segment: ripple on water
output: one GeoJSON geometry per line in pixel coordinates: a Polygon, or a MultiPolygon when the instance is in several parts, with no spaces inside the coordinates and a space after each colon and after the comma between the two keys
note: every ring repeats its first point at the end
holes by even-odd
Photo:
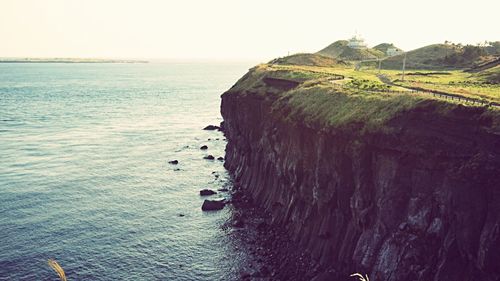
{"type": "Polygon", "coordinates": [[[222,138],[221,133],[201,130],[206,124],[218,124],[221,120],[219,113],[220,94],[248,69],[248,64],[153,64],[133,64],[58,65],[54,64],[4,64],[0,65],[0,107],[0,243],[0,280],[52,280],[54,275],[46,263],[47,258],[57,258],[71,280],[232,280],[238,273],[237,263],[244,263],[244,253],[238,252],[221,226],[229,217],[229,210],[203,214],[200,209],[203,199],[197,195],[200,188],[216,189],[227,183],[227,175],[220,161],[208,161],[201,159],[206,154],[198,148],[208,143],[210,154],[223,157],[225,142],[206,139],[222,138]],[[167,161],[178,158],[177,172],[167,161]],[[214,180],[213,171],[221,175],[220,179],[214,180]]]}

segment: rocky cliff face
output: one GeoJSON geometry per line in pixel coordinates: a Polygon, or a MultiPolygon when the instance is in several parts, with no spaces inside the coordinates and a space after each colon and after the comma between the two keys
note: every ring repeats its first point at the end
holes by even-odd
{"type": "Polygon", "coordinates": [[[248,87],[241,81],[222,96],[221,112],[224,118],[224,128],[228,141],[226,152],[226,166],[233,176],[237,185],[270,213],[272,223],[286,228],[299,247],[308,251],[325,268],[334,269],[330,280],[344,280],[351,272],[367,273],[372,281],[426,280],[500,280],[500,133],[484,115],[484,109],[458,106],[446,114],[439,113],[430,101],[393,118],[376,130],[361,130],[358,123],[341,127],[313,125],[296,118],[285,118],[291,109],[281,99],[278,105],[279,94],[290,89],[264,84],[248,87]]]}

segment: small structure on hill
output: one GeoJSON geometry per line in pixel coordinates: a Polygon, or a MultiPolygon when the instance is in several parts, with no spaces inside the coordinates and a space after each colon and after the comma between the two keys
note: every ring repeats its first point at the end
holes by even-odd
{"type": "Polygon", "coordinates": [[[394,47],[389,47],[386,52],[386,55],[389,56],[393,56],[398,55],[403,53],[403,51],[393,46],[394,47]]]}
{"type": "Polygon", "coordinates": [[[347,46],[353,49],[363,49],[367,48],[367,44],[365,43],[363,38],[357,34],[348,40],[348,42],[347,46]]]}

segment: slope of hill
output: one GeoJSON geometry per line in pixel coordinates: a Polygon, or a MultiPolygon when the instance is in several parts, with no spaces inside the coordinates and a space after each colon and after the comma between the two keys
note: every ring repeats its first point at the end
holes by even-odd
{"type": "Polygon", "coordinates": [[[331,44],[325,48],[321,50],[316,53],[317,54],[339,59],[352,61],[361,60],[374,59],[382,57],[386,54],[385,53],[375,49],[368,48],[362,49],[354,49],[347,46],[348,41],[344,40],[340,40],[331,44]]]}
{"type": "Polygon", "coordinates": [[[384,54],[387,53],[387,50],[392,47],[393,49],[394,47],[397,51],[401,51],[403,50],[399,48],[394,45],[395,44],[389,43],[382,43],[377,45],[376,46],[372,48],[374,49],[383,52],[384,54]]]}
{"type": "MultiPolygon", "coordinates": [[[[431,45],[407,52],[407,57],[406,64],[407,68],[424,69],[422,68],[432,69],[437,68],[441,68],[445,65],[444,61],[445,57],[455,54],[460,53],[460,49],[457,46],[445,44],[435,44],[431,45]]],[[[404,54],[402,54],[389,58],[382,62],[382,68],[396,69],[401,68],[404,54]]]]}
{"type": "MultiPolygon", "coordinates": [[[[434,44],[407,52],[406,67],[410,69],[462,69],[476,66],[492,60],[495,57],[486,50],[491,47],[455,44],[434,44]]],[[[404,54],[402,54],[387,59],[382,62],[382,67],[386,69],[400,69],[402,65],[404,54]]]]}
{"type": "Polygon", "coordinates": [[[500,84],[500,65],[497,65],[497,66],[487,69],[479,73],[478,74],[479,77],[483,78],[486,82],[494,84],[500,84]]]}
{"type": "Polygon", "coordinates": [[[316,53],[318,54],[334,58],[336,58],[340,56],[347,46],[348,42],[347,40],[338,40],[321,50],[316,53]]]}
{"type": "Polygon", "coordinates": [[[364,60],[375,59],[380,58],[386,56],[383,52],[373,49],[368,48],[364,49],[354,49],[347,47],[342,53],[339,57],[340,59],[351,60],[355,61],[358,60],[364,60]]]}
{"type": "Polygon", "coordinates": [[[483,62],[485,63],[480,63],[465,71],[468,72],[479,72],[493,68],[499,65],[500,65],[500,56],[490,60],[483,62]]]}
{"type": "Polygon", "coordinates": [[[300,54],[296,54],[281,58],[275,59],[269,62],[270,64],[289,65],[303,65],[308,66],[327,67],[331,67],[337,65],[346,65],[345,61],[338,60],[331,57],[321,55],[317,54],[302,53],[300,54]]]}

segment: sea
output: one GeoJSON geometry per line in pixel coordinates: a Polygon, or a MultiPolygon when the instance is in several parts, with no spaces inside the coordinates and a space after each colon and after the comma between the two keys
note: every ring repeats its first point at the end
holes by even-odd
{"type": "MultiPolygon", "coordinates": [[[[220,124],[220,95],[236,82],[254,64],[247,62],[154,62],[133,64],[79,63],[0,63],[0,280],[58,280],[57,273],[48,266],[48,259],[55,259],[64,270],[68,280],[236,280],[249,257],[230,235],[231,228],[225,227],[231,215],[231,207],[216,212],[204,212],[200,209],[204,199],[198,194],[201,189],[231,188],[231,180],[220,160],[205,160],[204,156],[224,157],[225,139],[221,132],[203,130],[204,126],[220,124]],[[208,150],[199,150],[202,145],[208,145],[208,150]],[[168,164],[173,160],[179,160],[177,165],[168,164]]],[[[227,192],[220,191],[211,198],[227,198],[227,192]]]]}

